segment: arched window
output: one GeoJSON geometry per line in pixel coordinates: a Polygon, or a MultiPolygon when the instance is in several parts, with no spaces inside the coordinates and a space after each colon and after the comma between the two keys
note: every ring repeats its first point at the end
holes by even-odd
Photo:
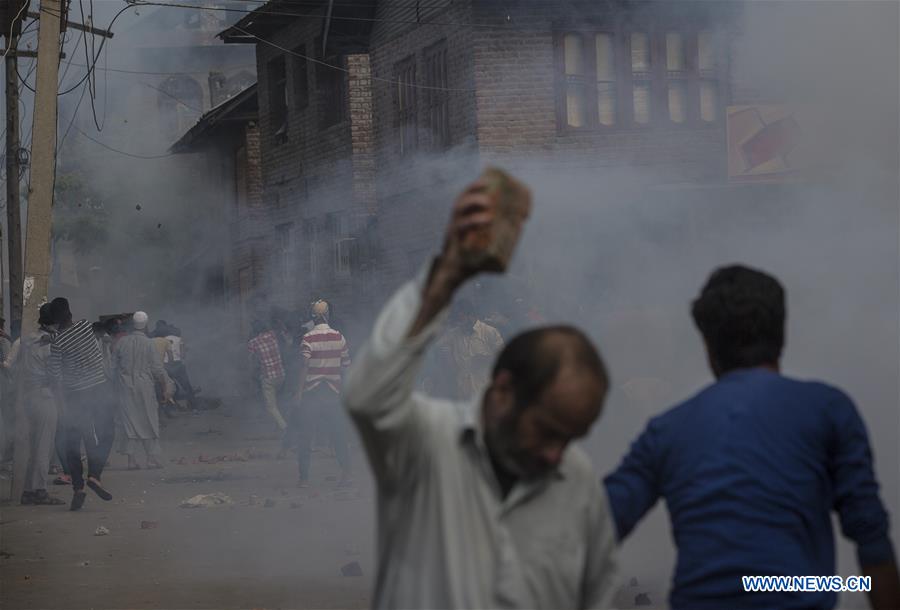
{"type": "Polygon", "coordinates": [[[170,136],[183,134],[194,125],[202,113],[203,105],[203,90],[196,80],[186,75],[176,75],[168,78],[159,86],[158,106],[164,131],[170,136]]]}

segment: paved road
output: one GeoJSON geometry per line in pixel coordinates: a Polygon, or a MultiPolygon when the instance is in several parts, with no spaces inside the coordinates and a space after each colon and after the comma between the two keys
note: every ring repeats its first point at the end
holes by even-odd
{"type": "MultiPolygon", "coordinates": [[[[278,448],[269,421],[242,417],[235,403],[196,417],[185,415],[168,421],[162,437],[167,467],[161,471],[125,471],[123,457],[115,454],[103,480],[116,498],[105,504],[90,492],[84,510],[71,514],[66,507],[27,507],[8,505],[0,506],[0,607],[5,610],[115,608],[166,609],[301,608],[362,608],[368,606],[373,560],[373,506],[371,482],[360,479],[351,491],[338,490],[333,479],[338,470],[333,458],[317,454],[311,489],[297,489],[295,461],[274,459],[278,448]],[[221,491],[235,502],[230,506],[190,509],[178,507],[189,496],[221,491]],[[363,576],[342,576],[342,567],[355,561],[360,565],[363,576]],[[110,530],[107,536],[94,536],[100,525],[110,530]],[[159,523],[155,529],[142,529],[142,521],[159,523]],[[219,461],[226,456],[247,461],[219,461]]],[[[68,501],[70,490],[57,487],[55,492],[68,501]]],[[[360,453],[356,453],[358,472],[366,472],[360,453]]]]}

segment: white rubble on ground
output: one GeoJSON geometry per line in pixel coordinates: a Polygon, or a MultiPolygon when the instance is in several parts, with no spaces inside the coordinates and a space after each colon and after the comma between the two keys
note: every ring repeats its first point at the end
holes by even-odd
{"type": "Polygon", "coordinates": [[[219,492],[208,494],[199,494],[183,501],[179,506],[183,508],[202,508],[227,505],[230,505],[234,503],[231,497],[219,492]]]}

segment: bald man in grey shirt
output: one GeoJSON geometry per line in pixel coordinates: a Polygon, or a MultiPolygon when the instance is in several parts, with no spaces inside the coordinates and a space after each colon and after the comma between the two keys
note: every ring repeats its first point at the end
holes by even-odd
{"type": "Polygon", "coordinates": [[[463,282],[481,270],[465,268],[460,257],[460,240],[464,233],[490,221],[493,211],[482,184],[476,183],[457,200],[443,253],[421,277],[400,289],[382,311],[371,337],[348,374],[343,398],[363,440],[378,486],[378,567],[374,608],[607,608],[613,592],[615,532],[604,494],[585,454],[569,442],[587,434],[601,410],[608,384],[604,364],[588,339],[574,328],[562,326],[534,330],[513,339],[498,357],[489,387],[471,403],[454,403],[413,392],[416,376],[427,348],[438,333],[453,293],[463,282]]]}

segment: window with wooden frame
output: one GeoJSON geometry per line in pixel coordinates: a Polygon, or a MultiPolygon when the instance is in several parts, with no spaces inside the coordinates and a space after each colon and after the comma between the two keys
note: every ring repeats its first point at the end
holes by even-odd
{"type": "Polygon", "coordinates": [[[423,94],[425,98],[426,119],[431,141],[432,150],[443,150],[450,146],[449,103],[447,56],[447,48],[446,41],[442,41],[424,50],[424,85],[423,94]]]}
{"type": "Polygon", "coordinates": [[[346,73],[344,69],[342,58],[335,56],[324,58],[323,63],[316,64],[316,83],[320,116],[320,124],[321,128],[327,128],[342,122],[346,116],[345,108],[346,88],[345,82],[346,78],[346,73]]]}
{"type": "Polygon", "coordinates": [[[418,118],[417,107],[415,57],[410,56],[395,65],[394,74],[394,91],[396,114],[396,124],[398,135],[398,152],[402,157],[416,150],[418,146],[418,118]]]}
{"type": "Polygon", "coordinates": [[[271,133],[279,143],[287,140],[287,110],[288,106],[287,95],[287,77],[285,57],[279,56],[268,63],[267,72],[269,97],[268,102],[271,133]]]}
{"type": "Polygon", "coordinates": [[[713,123],[721,120],[720,79],[719,75],[720,67],[720,55],[717,51],[723,46],[717,43],[715,35],[709,31],[702,31],[697,34],[697,70],[699,81],[699,106],[700,120],[707,123],[713,123]]]}
{"type": "Polygon", "coordinates": [[[306,49],[305,45],[300,45],[294,49],[294,54],[291,60],[292,64],[293,94],[293,104],[296,109],[303,109],[308,106],[309,98],[308,67],[308,61],[306,57],[306,49]]]}
{"type": "Polygon", "coordinates": [[[721,120],[721,46],[712,32],[679,28],[641,27],[635,26],[628,29],[589,32],[577,31],[560,33],[557,37],[557,68],[558,78],[557,105],[558,123],[561,130],[595,130],[642,127],[715,124],[721,120]]]}
{"type": "Polygon", "coordinates": [[[652,53],[650,44],[651,38],[647,32],[632,32],[629,36],[631,92],[632,98],[632,121],[637,125],[648,125],[651,120],[652,113],[655,109],[653,107],[651,62],[657,58],[652,53]]]}

